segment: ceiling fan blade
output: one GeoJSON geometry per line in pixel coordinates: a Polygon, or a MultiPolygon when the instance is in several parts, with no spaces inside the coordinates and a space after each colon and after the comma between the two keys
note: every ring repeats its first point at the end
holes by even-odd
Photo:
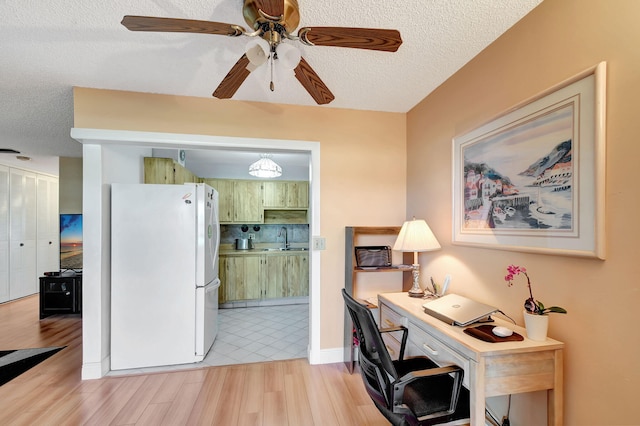
{"type": "Polygon", "coordinates": [[[295,69],[295,76],[302,85],[317,103],[321,105],[329,103],[336,98],[304,58],[301,59],[298,65],[295,69]]]}
{"type": "Polygon", "coordinates": [[[300,29],[298,33],[302,39],[318,46],[329,46],[355,48],[393,52],[397,51],[402,42],[401,36],[398,30],[382,29],[360,28],[336,27],[307,27],[300,29]]]}
{"type": "Polygon", "coordinates": [[[234,65],[213,93],[213,96],[220,99],[227,99],[231,98],[246,79],[251,72],[247,67],[250,63],[245,53],[243,56],[234,65]]]}
{"type": "Polygon", "coordinates": [[[259,9],[265,13],[271,16],[278,17],[284,14],[284,0],[254,0],[258,10],[259,9]]]}
{"type": "Polygon", "coordinates": [[[137,16],[126,15],[121,22],[126,28],[132,31],[171,32],[200,33],[219,35],[240,35],[240,30],[244,32],[244,28],[235,25],[210,21],[155,17],[137,16]]]}

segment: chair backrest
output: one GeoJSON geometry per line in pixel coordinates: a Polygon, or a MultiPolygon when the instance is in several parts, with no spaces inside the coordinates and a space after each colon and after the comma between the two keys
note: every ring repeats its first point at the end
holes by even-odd
{"type": "Polygon", "coordinates": [[[342,288],[342,294],[348,311],[355,327],[359,342],[360,366],[367,390],[373,399],[387,406],[391,406],[391,383],[397,379],[398,375],[370,309],[358,302],[342,288]]]}

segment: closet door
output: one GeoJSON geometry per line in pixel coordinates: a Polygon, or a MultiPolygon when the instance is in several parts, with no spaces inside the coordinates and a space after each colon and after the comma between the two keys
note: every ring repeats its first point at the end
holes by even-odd
{"type": "Polygon", "coordinates": [[[9,273],[10,277],[9,294],[10,300],[36,293],[38,285],[36,262],[37,210],[37,181],[35,173],[11,168],[9,173],[10,187],[10,200],[9,204],[10,212],[9,254],[10,260],[9,273]]]}
{"type": "Polygon", "coordinates": [[[45,271],[59,271],[59,225],[58,202],[58,178],[42,175],[37,175],[37,277],[43,276],[45,271]]]}
{"type": "Polygon", "coordinates": [[[5,302],[9,300],[9,216],[9,168],[0,165],[0,303],[5,302]]]}

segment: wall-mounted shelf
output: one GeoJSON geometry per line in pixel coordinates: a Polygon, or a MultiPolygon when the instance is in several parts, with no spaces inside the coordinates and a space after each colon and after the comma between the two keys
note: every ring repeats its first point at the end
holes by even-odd
{"type": "MultiPolygon", "coordinates": [[[[359,238],[364,236],[371,237],[380,236],[384,238],[388,237],[388,245],[392,245],[400,231],[401,226],[385,226],[381,227],[345,227],[345,289],[347,293],[358,299],[356,286],[361,285],[366,285],[366,283],[359,283],[355,276],[361,276],[365,280],[367,274],[376,274],[381,273],[388,274],[389,280],[397,280],[398,283],[394,291],[402,291],[405,287],[410,288],[412,265],[395,265],[390,268],[360,268],[356,266],[355,253],[355,249],[356,245],[367,245],[359,243],[359,238]],[[402,277],[395,277],[392,273],[402,273],[402,277]]],[[[353,326],[351,320],[345,308],[344,347],[344,361],[349,371],[353,372],[355,362],[356,346],[354,343],[353,326]]],[[[367,302],[371,309],[375,309],[378,307],[362,299],[362,303],[367,302]]]]}

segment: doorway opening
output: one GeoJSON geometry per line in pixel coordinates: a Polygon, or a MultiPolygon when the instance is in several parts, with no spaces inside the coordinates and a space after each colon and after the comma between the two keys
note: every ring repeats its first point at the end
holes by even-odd
{"type": "MultiPolygon", "coordinates": [[[[109,302],[107,294],[111,284],[108,277],[100,272],[110,269],[110,258],[99,253],[110,251],[109,229],[110,207],[103,197],[104,189],[114,182],[139,182],[141,162],[138,153],[152,148],[194,150],[211,150],[215,149],[296,152],[308,153],[309,157],[309,220],[310,248],[314,237],[320,235],[319,197],[320,189],[320,142],[288,140],[260,139],[178,134],[157,133],[73,128],[70,135],[83,144],[84,172],[83,207],[87,222],[95,224],[88,228],[85,238],[87,250],[92,247],[97,252],[87,256],[86,275],[84,279],[87,284],[84,296],[86,308],[99,310],[101,315],[86,315],[83,324],[83,379],[102,377],[110,369],[108,358],[108,339],[102,338],[110,332],[110,316],[108,312],[109,302]],[[138,167],[138,171],[127,170],[123,164],[130,164],[138,167]]],[[[309,249],[309,336],[308,358],[311,364],[320,363],[320,252],[309,249]]]]}

